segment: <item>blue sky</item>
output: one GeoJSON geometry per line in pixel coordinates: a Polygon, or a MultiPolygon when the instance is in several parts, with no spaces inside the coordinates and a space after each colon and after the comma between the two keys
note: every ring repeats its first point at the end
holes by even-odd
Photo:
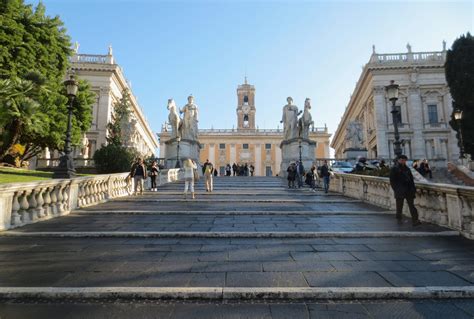
{"type": "Polygon", "coordinates": [[[374,43],[378,53],[405,52],[408,41],[415,52],[441,50],[443,40],[447,40],[448,48],[458,36],[473,29],[474,17],[473,1],[226,1],[181,1],[43,0],[49,15],[60,15],[73,41],[79,41],[81,53],[106,54],[108,45],[112,44],[116,61],[120,64],[154,131],[159,131],[168,114],[166,108],[167,99],[173,97],[179,106],[184,105],[189,94],[193,94],[200,109],[200,128],[231,128],[235,125],[236,89],[247,73],[249,83],[256,86],[257,125],[261,128],[276,128],[281,117],[281,110],[288,96],[293,96],[296,105],[303,107],[305,97],[311,97],[313,104],[312,114],[317,126],[328,125],[331,132],[335,131],[364,65],[369,59],[374,43]]]}

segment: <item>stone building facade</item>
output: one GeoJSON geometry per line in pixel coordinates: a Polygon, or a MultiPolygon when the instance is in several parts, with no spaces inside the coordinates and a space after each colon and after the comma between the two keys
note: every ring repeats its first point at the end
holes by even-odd
{"type": "Polygon", "coordinates": [[[398,123],[403,152],[411,159],[429,159],[434,164],[444,165],[447,161],[455,160],[460,156],[455,133],[448,124],[452,110],[452,100],[445,77],[444,65],[446,58],[446,45],[443,41],[443,50],[438,52],[412,52],[411,46],[407,44],[407,52],[394,54],[379,54],[375,52],[375,46],[369,61],[364,67],[351,98],[333,138],[331,145],[335,150],[335,158],[347,158],[348,141],[352,139],[348,136],[349,126],[355,123],[361,127],[361,143],[367,151],[368,158],[390,159],[394,157],[393,143],[394,139],[394,130],[391,109],[391,104],[386,95],[385,86],[390,84],[391,79],[400,86],[399,98],[397,102],[397,107],[400,111],[400,115],[397,119],[398,123]]]}
{"type": "MultiPolygon", "coordinates": [[[[94,164],[90,161],[80,161],[81,158],[88,159],[92,158],[95,151],[107,143],[106,140],[108,133],[107,124],[111,122],[114,116],[114,105],[122,96],[122,92],[126,89],[129,91],[132,105],[130,121],[125,130],[126,136],[124,137],[126,146],[133,147],[143,156],[154,155],[158,147],[158,141],[146,119],[144,113],[132,92],[130,85],[127,81],[120,66],[116,62],[112,53],[112,48],[110,47],[107,55],[102,55],[80,54],[77,51],[71,58],[70,72],[78,78],[87,80],[91,86],[91,90],[95,93],[96,100],[93,106],[92,115],[93,117],[91,127],[86,133],[80,147],[75,147],[73,156],[76,160],[76,166],[89,166],[94,164]]],[[[38,166],[42,167],[54,165],[54,161],[49,161],[48,158],[58,158],[59,156],[56,151],[52,154],[46,150],[43,155],[41,160],[38,161],[38,166]]]]}
{"type": "MultiPolygon", "coordinates": [[[[283,129],[260,129],[256,127],[255,87],[247,83],[247,78],[243,84],[237,87],[237,99],[236,116],[237,127],[232,129],[200,129],[198,138],[201,145],[200,156],[201,164],[208,158],[219,171],[223,175],[226,164],[254,164],[256,176],[274,176],[279,173],[282,156],[280,147],[283,137],[283,129]]],[[[314,158],[329,158],[329,141],[330,135],[326,127],[322,128],[312,127],[309,138],[317,143],[314,158]]],[[[166,123],[159,134],[161,146],[170,138],[170,129],[166,123]]],[[[166,158],[165,147],[160,147],[160,158],[166,158]]],[[[296,161],[299,154],[295,154],[296,161]]]]}

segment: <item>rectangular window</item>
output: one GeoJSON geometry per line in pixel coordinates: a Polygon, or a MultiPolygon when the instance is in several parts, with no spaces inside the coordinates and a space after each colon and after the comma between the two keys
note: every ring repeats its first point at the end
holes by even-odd
{"type": "Polygon", "coordinates": [[[243,143],[243,149],[249,149],[249,144],[245,143],[244,145],[243,143]]]}
{"type": "Polygon", "coordinates": [[[271,144],[267,143],[265,145],[265,149],[268,150],[272,149],[271,148],[271,144]]]}
{"type": "Polygon", "coordinates": [[[434,124],[438,123],[438,118],[437,105],[435,104],[431,105],[428,105],[428,116],[429,122],[430,124],[434,124]]]}
{"type": "Polygon", "coordinates": [[[219,149],[225,149],[226,147],[225,143],[220,143],[219,145],[219,149]]]}
{"type": "Polygon", "coordinates": [[[200,146],[201,149],[204,149],[205,148],[205,144],[203,143],[201,143],[200,146]]]}

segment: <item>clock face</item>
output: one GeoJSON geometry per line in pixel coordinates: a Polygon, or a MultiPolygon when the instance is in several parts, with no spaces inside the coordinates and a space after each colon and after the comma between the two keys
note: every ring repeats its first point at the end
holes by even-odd
{"type": "Polygon", "coordinates": [[[244,105],[242,108],[243,112],[247,114],[248,112],[249,114],[250,109],[251,108],[247,105],[244,105]]]}

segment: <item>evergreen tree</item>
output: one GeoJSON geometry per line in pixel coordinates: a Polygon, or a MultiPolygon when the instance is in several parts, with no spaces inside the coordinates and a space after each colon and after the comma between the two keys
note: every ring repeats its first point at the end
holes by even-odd
{"type": "MultiPolygon", "coordinates": [[[[23,158],[27,159],[39,153],[43,147],[48,147],[52,150],[63,148],[67,122],[67,100],[63,83],[71,54],[70,41],[62,22],[59,18],[46,16],[44,4],[40,3],[35,8],[31,5],[26,5],[23,0],[0,0],[0,79],[5,80],[0,83],[0,106],[0,120],[3,130],[0,131],[0,158],[10,150],[11,146],[18,142],[22,143],[25,147],[23,158]],[[23,112],[12,110],[11,94],[12,90],[33,102],[28,106],[22,102],[23,112]],[[31,89],[20,93],[26,84],[37,88],[33,97],[31,89]],[[31,113],[34,109],[34,120],[30,120],[31,113]],[[36,81],[41,79],[41,87],[36,81]],[[22,122],[20,130],[18,124],[22,122]]],[[[74,103],[74,112],[72,134],[72,140],[73,146],[79,144],[82,133],[89,129],[92,119],[91,109],[94,101],[93,94],[85,81],[79,81],[79,91],[74,103]]],[[[21,99],[17,95],[16,102],[21,99]]]]}
{"type": "MultiPolygon", "coordinates": [[[[450,91],[456,106],[463,111],[463,116],[461,124],[462,128],[463,141],[465,153],[474,155],[474,126],[472,125],[474,122],[474,37],[469,34],[463,35],[454,42],[452,48],[447,53],[447,57],[445,67],[446,77],[450,91]]],[[[458,131],[458,124],[454,119],[452,114],[450,124],[454,130],[458,131]]],[[[458,133],[458,141],[459,139],[459,131],[458,133]]]]}
{"type": "Polygon", "coordinates": [[[123,127],[128,124],[129,119],[131,112],[131,104],[130,95],[127,89],[122,91],[122,96],[119,101],[114,104],[114,112],[113,119],[107,126],[109,135],[107,139],[108,144],[111,144],[123,146],[123,127]]]}
{"type": "Polygon", "coordinates": [[[114,104],[114,112],[112,121],[108,125],[108,130],[107,145],[102,147],[95,152],[93,157],[95,165],[99,173],[116,173],[125,172],[130,169],[130,165],[137,156],[136,150],[129,148],[124,145],[124,129],[129,123],[131,111],[131,104],[129,90],[123,90],[121,99],[114,104]]]}

